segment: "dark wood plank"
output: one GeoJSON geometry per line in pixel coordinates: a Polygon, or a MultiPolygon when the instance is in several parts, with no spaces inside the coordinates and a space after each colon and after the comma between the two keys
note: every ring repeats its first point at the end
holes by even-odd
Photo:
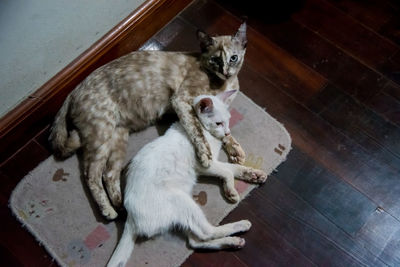
{"type": "Polygon", "coordinates": [[[341,177],[356,177],[359,173],[358,169],[363,163],[356,159],[359,150],[354,148],[352,143],[344,136],[340,134],[333,128],[317,116],[299,104],[294,102],[290,97],[274,86],[267,80],[246,66],[245,65],[240,74],[240,78],[242,89],[245,93],[259,105],[265,108],[267,112],[282,122],[291,134],[293,143],[303,151],[310,155],[323,165],[341,177]]]}
{"type": "MultiPolygon", "coordinates": [[[[324,87],[326,80],[320,75],[297,60],[285,51],[280,48],[255,30],[248,28],[247,33],[248,43],[245,62],[254,69],[258,71],[262,71],[265,77],[277,86],[291,93],[294,97],[300,101],[305,101],[313,96],[317,93],[324,87]]],[[[199,1],[192,5],[180,15],[192,23],[197,27],[205,30],[212,34],[220,32],[220,34],[234,34],[240,24],[240,20],[225,11],[215,4],[208,2],[204,3],[199,1]]]]}
{"type": "Polygon", "coordinates": [[[20,262],[12,252],[6,247],[2,245],[0,245],[0,257],[3,265],[6,266],[13,267],[22,266],[22,264],[20,262]]]}
{"type": "Polygon", "coordinates": [[[385,93],[391,96],[397,100],[400,101],[400,85],[398,85],[392,82],[389,82],[385,87],[383,91],[385,93]]]}
{"type": "Polygon", "coordinates": [[[51,155],[50,153],[35,141],[31,140],[29,143],[20,150],[11,158],[0,166],[0,171],[9,177],[16,183],[20,181],[24,176],[41,162],[51,155]]]}
{"type": "Polygon", "coordinates": [[[400,85],[400,52],[398,52],[390,58],[383,64],[380,67],[380,71],[393,81],[397,83],[397,85],[400,85]]]}
{"type": "Polygon", "coordinates": [[[350,235],[353,235],[359,231],[376,209],[376,205],[364,195],[326,169],[316,163],[310,158],[295,147],[290,153],[286,163],[289,167],[283,168],[275,175],[280,181],[287,185],[290,189],[340,228],[350,235]]]}
{"type": "Polygon", "coordinates": [[[376,31],[377,31],[394,16],[398,15],[398,10],[391,5],[389,1],[383,0],[378,1],[372,0],[357,1],[351,0],[329,0],[329,2],[341,10],[345,13],[361,23],[366,26],[376,31]]]}
{"type": "Polygon", "coordinates": [[[15,188],[16,182],[12,179],[6,175],[0,170],[0,182],[2,186],[0,188],[0,205],[8,206],[8,203],[10,195],[14,188],[15,188]]]}
{"type": "Polygon", "coordinates": [[[378,93],[378,94],[368,101],[368,105],[370,106],[380,114],[387,119],[393,123],[399,126],[400,126],[400,101],[389,95],[383,92],[378,93]]]}
{"type": "MultiPolygon", "coordinates": [[[[288,240],[292,246],[299,251],[313,263],[318,266],[324,266],[328,264],[331,266],[359,266],[363,261],[354,257],[348,252],[344,250],[339,246],[305,223],[298,220],[292,216],[284,212],[279,206],[272,203],[265,198],[263,198],[263,194],[256,192],[249,198],[257,197],[265,200],[252,201],[249,199],[245,199],[236,210],[240,210],[242,216],[245,215],[251,218],[256,218],[264,222],[264,227],[270,227],[280,234],[283,240],[288,240]]],[[[240,255],[246,250],[235,252],[243,261],[249,257],[240,255]]],[[[298,265],[294,262],[288,262],[288,264],[282,266],[289,266],[298,265]]],[[[264,231],[258,231],[254,235],[262,235],[264,231]]],[[[298,263],[299,266],[310,266],[310,264],[304,264],[298,263]]],[[[256,244],[261,246],[262,239],[256,244]]],[[[246,238],[251,232],[244,235],[246,238]]],[[[260,264],[262,266],[269,266],[267,261],[267,265],[260,264]]],[[[266,183],[265,187],[270,185],[266,183]]],[[[281,251],[282,254],[286,252],[281,251]]],[[[270,264],[274,265],[272,261],[270,264]]],[[[250,219],[254,221],[255,219],[250,219]]]]}
{"type": "Polygon", "coordinates": [[[399,206],[392,197],[400,194],[400,187],[396,181],[398,181],[398,172],[389,167],[386,163],[381,162],[370,156],[368,152],[358,144],[347,137],[326,122],[286,96],[270,84],[249,70],[245,68],[242,74],[247,76],[241,80],[243,90],[262,107],[266,107],[266,110],[284,124],[291,134],[293,142],[296,146],[323,166],[352,185],[371,199],[378,205],[383,207],[398,218],[400,218],[399,206]],[[248,91],[246,88],[252,88],[248,91]]]}
{"type": "Polygon", "coordinates": [[[345,51],[369,66],[376,69],[395,53],[398,51],[398,46],[360,24],[327,2],[319,0],[307,0],[304,7],[298,13],[294,14],[293,19],[316,32],[331,42],[340,47],[345,51]]]}
{"type": "MultiPolygon", "coordinates": [[[[242,249],[235,252],[235,255],[248,266],[317,266],[313,262],[298,249],[287,239],[283,238],[283,236],[265,221],[260,219],[254,212],[245,211],[246,206],[242,205],[238,209],[227,218],[224,222],[236,221],[245,218],[250,220],[252,224],[252,229],[248,232],[242,235],[246,241],[246,246],[242,249]]],[[[252,199],[258,199],[255,195],[252,199]]],[[[248,203],[252,203],[250,199],[248,203]]],[[[260,201],[260,199],[254,201],[260,201]]]]}
{"type": "Polygon", "coordinates": [[[396,243],[397,236],[400,231],[400,223],[398,220],[387,213],[381,208],[378,208],[369,219],[363,227],[357,234],[355,238],[364,247],[370,251],[376,252],[380,259],[390,266],[396,266],[400,264],[400,250],[393,250],[389,247],[394,243],[396,243]]]}
{"type": "MultiPolygon", "coordinates": [[[[375,263],[375,266],[379,266],[384,265],[383,261],[379,258],[379,252],[370,250],[365,247],[363,243],[359,241],[357,237],[350,236],[344,231],[338,227],[309,204],[303,199],[296,194],[280,181],[280,179],[274,174],[269,179],[265,185],[255,192],[256,194],[260,194],[263,199],[272,203],[284,213],[303,224],[304,224],[303,231],[310,228],[319,233],[324,238],[330,241],[338,247],[354,256],[359,261],[367,265],[375,263]]],[[[278,173],[284,169],[291,169],[290,164],[285,163],[278,168],[278,173]]]]}
{"type": "Polygon", "coordinates": [[[229,266],[245,267],[247,266],[231,251],[219,251],[217,252],[195,252],[180,266],[185,267],[210,266],[211,267],[231,267],[229,266]]]}
{"type": "Polygon", "coordinates": [[[14,259],[18,259],[19,263],[19,266],[56,266],[55,262],[51,258],[48,254],[43,247],[39,246],[37,242],[31,234],[27,231],[22,226],[13,216],[10,209],[6,206],[1,205],[0,208],[0,213],[2,225],[0,229],[0,246],[6,247],[14,255],[14,259]]]}
{"type": "Polygon", "coordinates": [[[400,20],[398,15],[400,10],[399,6],[391,6],[393,11],[395,14],[392,16],[390,18],[379,30],[378,32],[387,38],[400,45],[400,35],[399,31],[400,25],[400,20]]]}
{"type": "MultiPolygon", "coordinates": [[[[33,116],[24,121],[31,126],[27,128],[23,125],[18,125],[14,128],[15,130],[14,135],[7,135],[1,138],[0,139],[0,146],[2,149],[2,153],[0,153],[0,165],[6,161],[21,148],[33,138],[41,131],[42,131],[46,124],[50,122],[49,118],[47,117],[42,120],[40,120],[38,116],[33,116]]],[[[48,108],[51,109],[50,105],[48,108]]]]}
{"type": "Polygon", "coordinates": [[[397,140],[400,136],[400,128],[384,119],[366,106],[362,105],[347,94],[341,94],[334,103],[327,106],[325,110],[321,113],[321,117],[323,118],[353,140],[357,141],[370,155],[374,156],[377,160],[381,160],[394,168],[400,167],[400,146],[397,140]]]}
{"type": "MultiPolygon", "coordinates": [[[[388,80],[379,73],[375,72],[352,57],[342,51],[338,47],[307,28],[292,20],[288,20],[273,24],[266,22],[263,17],[254,16],[249,18],[249,24],[272,41],[287,51],[293,56],[326,78],[340,89],[355,97],[360,101],[364,101],[372,97],[385,87],[388,80]]],[[[229,7],[232,12],[239,15],[241,11],[237,6],[231,4],[229,7]]],[[[328,92],[328,99],[335,100],[328,92]]],[[[225,5],[226,1],[218,1],[225,5]]],[[[323,91],[319,93],[325,94],[323,91]]]]}
{"type": "Polygon", "coordinates": [[[44,128],[44,129],[35,136],[34,140],[45,149],[50,153],[52,153],[53,152],[51,147],[50,144],[49,140],[50,128],[52,126],[48,125],[44,128]]]}
{"type": "Polygon", "coordinates": [[[166,51],[200,51],[199,43],[197,37],[197,33],[196,35],[197,28],[196,28],[185,21],[179,16],[175,19],[158,33],[154,37],[154,39],[164,46],[166,51]]]}
{"type": "Polygon", "coordinates": [[[400,257],[399,253],[400,249],[400,231],[395,232],[393,235],[387,243],[387,244],[382,252],[383,255],[389,257],[387,258],[392,259],[393,265],[394,266],[398,265],[398,262],[400,262],[400,257]]]}

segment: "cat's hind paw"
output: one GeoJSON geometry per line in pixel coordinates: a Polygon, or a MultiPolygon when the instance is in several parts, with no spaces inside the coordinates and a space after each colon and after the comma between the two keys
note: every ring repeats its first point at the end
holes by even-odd
{"type": "Polygon", "coordinates": [[[229,201],[233,203],[237,203],[240,199],[240,196],[236,190],[226,190],[225,192],[225,196],[229,201]]]}
{"type": "Polygon", "coordinates": [[[104,209],[102,210],[102,214],[106,219],[111,220],[115,220],[113,219],[117,218],[118,214],[111,206],[110,208],[104,209]]]}
{"type": "Polygon", "coordinates": [[[245,240],[244,238],[236,237],[231,237],[232,239],[231,248],[234,249],[240,249],[244,247],[245,245],[245,240]]]}
{"type": "Polygon", "coordinates": [[[250,229],[252,225],[250,221],[248,220],[243,220],[233,223],[233,227],[235,231],[235,233],[245,232],[249,230],[250,229]]]}
{"type": "Polygon", "coordinates": [[[263,183],[265,182],[267,178],[267,174],[264,171],[256,169],[249,169],[249,170],[244,172],[241,178],[242,179],[249,182],[254,183],[263,183]]]}

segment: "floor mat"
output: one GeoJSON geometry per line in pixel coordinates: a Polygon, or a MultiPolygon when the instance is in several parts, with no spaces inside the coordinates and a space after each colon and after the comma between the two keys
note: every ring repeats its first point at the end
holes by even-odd
{"type": "MultiPolygon", "coordinates": [[[[113,251],[122,232],[124,221],[108,222],[103,219],[99,213],[82,178],[79,165],[78,157],[75,155],[64,161],[57,161],[52,157],[48,158],[22,179],[12,194],[10,201],[10,206],[15,215],[47,250],[61,266],[105,266],[113,251]]],[[[269,174],[285,159],[291,147],[291,138],[283,126],[243,94],[239,93],[231,106],[231,119],[230,123],[232,134],[239,142],[246,152],[247,157],[245,165],[256,168],[261,168],[269,174]]],[[[184,238],[178,233],[171,233],[148,240],[139,240],[127,266],[178,266],[193,252],[187,246],[184,238]]],[[[231,204],[226,201],[221,194],[220,183],[215,179],[201,178],[193,190],[193,197],[203,209],[209,221],[213,224],[217,224],[238,204],[231,204]]],[[[159,127],[152,126],[145,130],[131,135],[129,141],[127,161],[144,145],[157,137],[161,131],[159,127]]],[[[236,181],[235,185],[243,199],[256,186],[240,181],[236,181]]],[[[226,156],[221,152],[221,160],[226,161],[226,156]]]]}

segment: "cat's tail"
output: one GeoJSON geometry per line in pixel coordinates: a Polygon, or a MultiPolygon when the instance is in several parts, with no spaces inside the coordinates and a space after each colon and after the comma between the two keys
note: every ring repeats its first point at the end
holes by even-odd
{"type": "Polygon", "coordinates": [[[124,230],[120,240],[112,256],[107,265],[107,267],[121,267],[125,266],[131,255],[134,248],[135,241],[137,236],[136,235],[133,224],[129,219],[129,215],[128,214],[128,218],[125,224],[124,230]]]}
{"type": "Polygon", "coordinates": [[[58,157],[67,157],[76,151],[81,145],[80,138],[78,134],[77,130],[72,130],[68,133],[67,126],[67,118],[70,105],[71,98],[72,97],[68,96],[65,101],[61,108],[57,114],[54,122],[50,131],[49,140],[53,149],[53,150],[58,157]]]}

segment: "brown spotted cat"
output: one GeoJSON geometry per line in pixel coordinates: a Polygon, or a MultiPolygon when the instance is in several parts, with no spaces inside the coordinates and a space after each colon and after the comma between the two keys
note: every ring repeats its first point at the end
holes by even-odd
{"type": "MultiPolygon", "coordinates": [[[[129,132],[144,129],[171,108],[176,112],[181,123],[195,147],[198,158],[204,167],[208,167],[211,161],[211,150],[203,134],[201,125],[191,105],[196,96],[204,94],[216,94],[226,90],[239,89],[239,85],[237,75],[243,63],[246,45],[246,25],[244,22],[234,36],[224,36],[212,37],[201,31],[197,31],[202,53],[193,53],[150,51],[133,52],[115,60],[97,69],[76,87],[67,98],[57,115],[50,134],[50,140],[55,151],[59,156],[66,157],[82,146],[83,152],[83,167],[88,186],[103,215],[110,220],[116,218],[117,214],[110,202],[116,207],[121,206],[120,173],[125,156],[129,132]],[[108,193],[108,197],[103,187],[103,181],[108,193]]],[[[245,155],[240,146],[230,134],[224,140],[226,152],[232,162],[243,163],[245,155]]]]}

